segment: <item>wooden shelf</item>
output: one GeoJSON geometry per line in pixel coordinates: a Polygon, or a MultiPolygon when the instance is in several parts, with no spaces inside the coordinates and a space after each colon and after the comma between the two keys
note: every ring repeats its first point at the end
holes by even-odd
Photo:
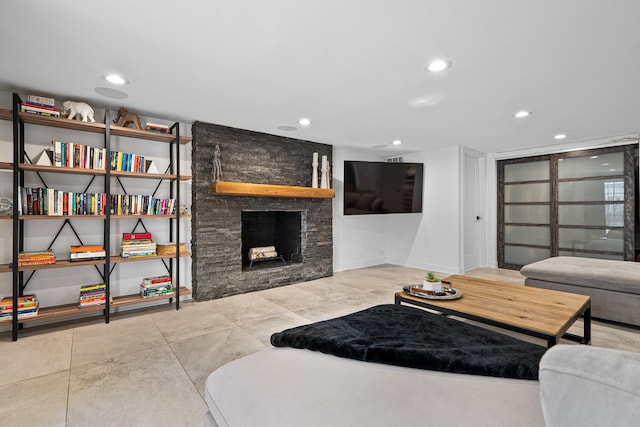
{"type": "Polygon", "coordinates": [[[75,130],[94,133],[100,133],[104,134],[106,127],[104,123],[98,123],[84,122],[77,120],[70,120],[66,118],[62,118],[43,116],[36,114],[21,112],[20,111],[19,116],[22,121],[27,124],[32,124],[60,128],[75,130]]]}
{"type": "MultiPolygon", "coordinates": [[[[96,133],[105,133],[106,127],[104,123],[99,123],[83,122],[75,119],[71,120],[63,117],[58,118],[23,112],[19,112],[19,116],[24,123],[53,127],[96,133]]],[[[109,128],[112,135],[143,139],[160,142],[174,142],[175,136],[171,134],[166,134],[111,125],[109,128]]],[[[0,110],[3,119],[8,120],[12,120],[11,110],[4,110],[0,110]],[[4,118],[8,111],[8,118],[4,118]]],[[[191,142],[192,138],[187,136],[180,136],[180,144],[185,144],[191,142]]]]}
{"type": "MultiPolygon", "coordinates": [[[[105,219],[107,215],[19,215],[19,220],[35,220],[58,219],[68,219],[72,218],[74,219],[78,218],[85,219],[105,219]]],[[[172,219],[177,218],[175,214],[171,215],[110,215],[110,219],[135,219],[139,218],[148,219],[160,218],[161,219],[172,219]]],[[[12,220],[12,215],[0,215],[0,220],[12,220]]],[[[191,214],[181,214],[179,218],[191,218],[191,214]]]]}
{"type": "Polygon", "coordinates": [[[13,119],[13,115],[12,110],[8,109],[0,109],[0,120],[12,121],[13,119]]]}
{"type": "MultiPolygon", "coordinates": [[[[167,174],[145,173],[128,172],[120,171],[111,171],[110,174],[113,177],[137,178],[148,179],[153,179],[176,180],[178,175],[172,174],[167,174]]],[[[193,176],[187,175],[182,175],[181,173],[180,180],[183,181],[191,180],[193,176]]]]}
{"type": "Polygon", "coordinates": [[[10,162],[0,162],[0,170],[12,170],[12,163],[10,162]]]}
{"type": "MultiPolygon", "coordinates": [[[[60,260],[56,260],[56,264],[47,264],[21,267],[19,271],[39,270],[76,267],[84,266],[101,265],[105,264],[105,259],[99,259],[95,260],[78,261],[60,260]]],[[[120,256],[110,256],[110,261],[112,264],[117,263],[132,262],[174,258],[176,256],[172,254],[167,254],[165,255],[159,255],[142,257],[124,258],[120,256]]],[[[0,273],[7,272],[11,272],[12,268],[7,264],[2,264],[0,267],[0,273]]],[[[180,252],[180,257],[191,257],[191,252],[180,252]]]]}
{"type": "MultiPolygon", "coordinates": [[[[37,165],[24,163],[20,163],[19,168],[25,171],[27,171],[61,173],[91,175],[105,175],[106,171],[102,169],[78,168],[51,166],[37,165]]],[[[146,179],[153,179],[176,180],[178,175],[172,174],[143,173],[119,171],[110,171],[110,175],[113,177],[120,177],[146,179]]],[[[181,175],[180,180],[184,181],[192,179],[191,175],[181,175]]],[[[5,163],[8,165],[7,169],[12,169],[12,163],[5,163]]],[[[0,165],[0,169],[5,169],[4,161],[0,165]]]]}
{"type": "MultiPolygon", "coordinates": [[[[166,255],[159,255],[143,257],[124,258],[120,256],[110,256],[111,263],[118,263],[131,262],[144,261],[158,259],[164,259],[175,258],[175,254],[170,254],[166,255]]],[[[179,257],[190,257],[192,253],[188,252],[181,252],[179,257]]]]}
{"type": "Polygon", "coordinates": [[[294,198],[335,198],[335,189],[325,189],[304,187],[262,184],[242,183],[217,181],[210,184],[210,193],[217,195],[240,196],[269,197],[294,198]]]}
{"type": "MultiPolygon", "coordinates": [[[[79,308],[77,303],[72,303],[58,306],[39,308],[37,316],[19,319],[19,323],[25,323],[50,319],[69,316],[80,315],[90,312],[97,311],[101,311],[105,309],[105,305],[91,306],[92,307],[79,308]]],[[[167,295],[144,298],[139,294],[130,295],[115,297],[110,305],[111,308],[152,302],[159,300],[175,299],[175,295],[167,295]]],[[[191,290],[185,287],[180,287],[180,297],[191,295],[191,290]]],[[[0,319],[0,324],[11,323],[12,317],[0,319]]]]}
{"type": "MultiPolygon", "coordinates": [[[[111,134],[115,136],[121,136],[139,139],[143,139],[161,142],[173,142],[176,137],[172,134],[165,134],[157,132],[154,132],[125,127],[111,125],[110,130],[111,134]]],[[[188,136],[180,136],[180,144],[185,144],[191,142],[192,138],[188,136]]]]}

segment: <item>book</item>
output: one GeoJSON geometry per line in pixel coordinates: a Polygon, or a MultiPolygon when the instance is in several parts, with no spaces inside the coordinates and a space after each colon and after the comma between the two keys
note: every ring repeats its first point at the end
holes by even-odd
{"type": "Polygon", "coordinates": [[[45,107],[32,105],[24,103],[22,103],[20,109],[21,112],[26,112],[33,113],[55,117],[59,117],[60,113],[58,110],[45,107]]]}
{"type": "Polygon", "coordinates": [[[141,233],[123,233],[122,235],[122,239],[125,240],[135,240],[146,239],[150,239],[152,238],[152,234],[148,232],[143,232],[141,233]]]}
{"type": "Polygon", "coordinates": [[[41,96],[35,95],[27,95],[25,99],[26,103],[28,103],[34,105],[40,105],[48,107],[55,107],[55,99],[50,97],[41,96]]]}
{"type": "Polygon", "coordinates": [[[74,245],[70,246],[70,252],[79,252],[98,251],[104,251],[104,247],[101,245],[74,245]]]}
{"type": "Polygon", "coordinates": [[[155,284],[169,282],[172,280],[170,275],[162,275],[160,276],[147,277],[142,279],[142,283],[151,284],[155,284]]]}
{"type": "Polygon", "coordinates": [[[103,259],[106,257],[106,253],[104,250],[102,251],[78,252],[70,253],[70,261],[83,261],[103,259]]]}
{"type": "Polygon", "coordinates": [[[169,133],[170,129],[169,126],[165,125],[147,122],[145,126],[145,129],[149,131],[163,133],[169,133]]]}

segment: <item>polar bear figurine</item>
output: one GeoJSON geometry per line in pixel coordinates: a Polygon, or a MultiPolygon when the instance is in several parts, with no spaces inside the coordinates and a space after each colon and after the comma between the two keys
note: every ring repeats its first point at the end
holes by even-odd
{"type": "Polygon", "coordinates": [[[77,115],[81,117],[83,122],[87,122],[89,120],[91,123],[95,122],[94,117],[94,111],[91,106],[83,102],[65,101],[63,104],[63,110],[69,112],[67,118],[72,120],[77,115]]]}

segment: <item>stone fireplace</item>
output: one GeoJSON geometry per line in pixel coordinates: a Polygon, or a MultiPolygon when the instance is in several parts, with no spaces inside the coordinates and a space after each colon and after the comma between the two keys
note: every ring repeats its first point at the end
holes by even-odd
{"type": "Polygon", "coordinates": [[[324,155],[332,162],[332,146],[205,123],[197,122],[192,127],[193,141],[192,167],[193,171],[192,198],[192,263],[193,297],[198,301],[211,299],[331,276],[333,272],[332,199],[216,195],[210,193],[211,167],[215,145],[220,146],[222,171],[222,181],[307,187],[311,186],[312,157],[314,152],[324,155]],[[283,259],[255,263],[249,268],[248,252],[250,247],[275,246],[283,259]]]}

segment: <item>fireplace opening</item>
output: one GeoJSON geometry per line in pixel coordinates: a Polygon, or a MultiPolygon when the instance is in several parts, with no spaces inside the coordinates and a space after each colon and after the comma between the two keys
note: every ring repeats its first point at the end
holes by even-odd
{"type": "Polygon", "coordinates": [[[241,215],[242,225],[242,270],[251,270],[281,266],[286,264],[303,262],[302,246],[302,220],[303,216],[301,211],[242,211],[241,215]]]}

